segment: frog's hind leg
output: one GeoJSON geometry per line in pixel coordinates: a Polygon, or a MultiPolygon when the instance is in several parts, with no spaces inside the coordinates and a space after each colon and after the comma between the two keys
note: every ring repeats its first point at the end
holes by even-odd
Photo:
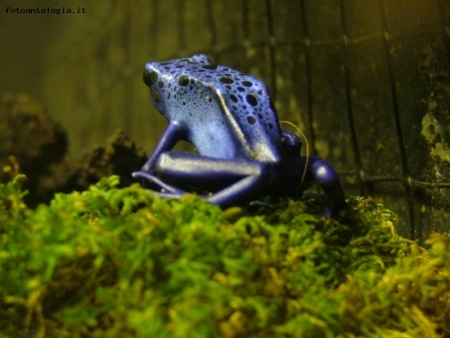
{"type": "Polygon", "coordinates": [[[207,157],[196,154],[176,152],[166,152],[161,155],[156,164],[156,172],[159,179],[179,185],[191,187],[195,190],[205,190],[211,193],[203,197],[211,203],[223,207],[237,204],[242,201],[250,199],[259,189],[264,187],[267,176],[265,164],[258,162],[245,159],[222,159],[207,157]]]}

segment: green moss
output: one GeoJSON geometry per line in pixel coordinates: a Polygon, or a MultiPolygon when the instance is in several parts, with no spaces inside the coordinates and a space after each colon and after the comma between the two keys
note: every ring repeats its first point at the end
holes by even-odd
{"type": "Polygon", "coordinates": [[[57,195],[49,205],[41,205],[34,211],[23,205],[20,186],[23,176],[18,176],[8,184],[0,187],[0,336],[81,337],[278,337],[350,337],[355,336],[432,337],[450,334],[449,302],[450,276],[450,257],[447,240],[438,233],[429,239],[430,250],[426,251],[415,243],[395,235],[396,215],[369,199],[349,198],[350,214],[348,224],[313,216],[308,211],[310,207],[299,201],[282,201],[276,210],[262,209],[257,214],[238,208],[223,211],[193,196],[187,196],[179,201],[163,200],[137,185],[119,189],[117,176],[103,179],[87,191],[57,195]]]}

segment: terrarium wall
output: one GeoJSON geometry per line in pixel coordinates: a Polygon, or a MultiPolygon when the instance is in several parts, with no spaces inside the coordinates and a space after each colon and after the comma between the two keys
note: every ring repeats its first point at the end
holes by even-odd
{"type": "Polygon", "coordinates": [[[53,116],[63,124],[69,133],[71,154],[75,155],[92,146],[103,144],[118,129],[124,130],[149,154],[168,123],[150,104],[148,91],[142,80],[143,65],[150,60],[167,60],[199,53],[207,53],[214,63],[225,64],[263,79],[271,91],[280,119],[288,120],[299,126],[307,136],[312,151],[327,159],[340,172],[346,193],[371,195],[401,216],[400,233],[422,240],[434,231],[449,232],[450,198],[450,83],[449,79],[450,41],[450,3],[446,0],[381,0],[377,1],[343,0],[256,1],[226,0],[71,1],[28,1],[20,1],[20,8],[85,8],[84,14],[6,14],[6,7],[17,8],[17,1],[4,1],[0,8],[2,92],[25,92],[42,101],[53,116]]]}

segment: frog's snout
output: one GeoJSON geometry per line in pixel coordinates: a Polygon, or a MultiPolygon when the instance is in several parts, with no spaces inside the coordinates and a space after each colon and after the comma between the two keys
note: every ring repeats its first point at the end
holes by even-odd
{"type": "Polygon", "coordinates": [[[144,69],[143,76],[143,80],[146,85],[150,87],[157,81],[158,77],[158,73],[153,69],[147,65],[144,69]]]}

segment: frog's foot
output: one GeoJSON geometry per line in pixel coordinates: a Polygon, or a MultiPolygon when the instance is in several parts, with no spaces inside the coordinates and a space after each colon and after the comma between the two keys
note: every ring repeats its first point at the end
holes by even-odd
{"type": "Polygon", "coordinates": [[[155,191],[157,194],[163,197],[171,197],[171,198],[185,194],[185,191],[182,190],[172,186],[164,182],[159,178],[147,172],[140,170],[142,171],[133,172],[132,175],[135,178],[140,178],[144,179],[148,181],[154,185],[159,187],[160,191],[160,192],[155,191]]]}
{"type": "Polygon", "coordinates": [[[345,214],[346,206],[345,196],[339,181],[339,177],[336,171],[326,162],[321,158],[317,156],[311,156],[308,163],[307,174],[312,175],[314,179],[322,188],[326,199],[326,206],[322,214],[324,217],[332,217],[337,216],[340,214],[345,214]]]}

